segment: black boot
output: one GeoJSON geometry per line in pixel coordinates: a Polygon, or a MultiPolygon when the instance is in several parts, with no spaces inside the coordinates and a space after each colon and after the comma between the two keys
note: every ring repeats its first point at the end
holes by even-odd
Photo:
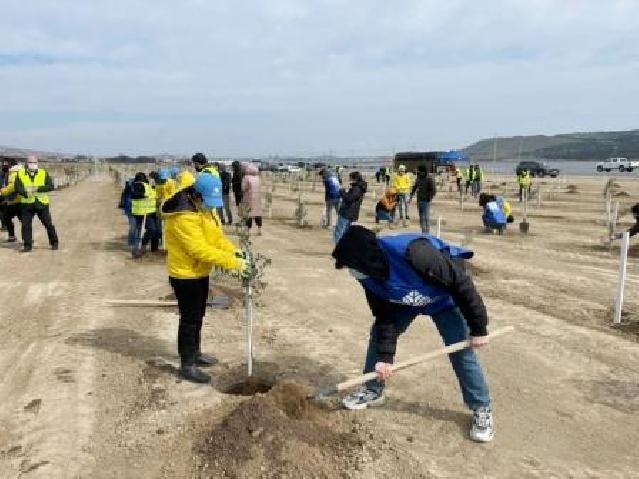
{"type": "Polygon", "coordinates": [[[206,367],[210,367],[216,364],[217,364],[218,360],[212,356],[204,353],[199,352],[196,357],[196,364],[197,366],[206,367]]]}
{"type": "Polygon", "coordinates": [[[181,366],[180,373],[183,378],[191,382],[205,384],[211,382],[211,376],[207,374],[202,371],[194,364],[182,364],[181,366]]]}

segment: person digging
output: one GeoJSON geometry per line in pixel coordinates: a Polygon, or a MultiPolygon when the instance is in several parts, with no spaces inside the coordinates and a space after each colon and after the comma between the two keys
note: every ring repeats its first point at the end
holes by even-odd
{"type": "Polygon", "coordinates": [[[371,329],[363,373],[377,372],[378,378],[369,382],[359,390],[343,398],[344,407],[351,410],[359,410],[383,404],[385,383],[390,377],[398,338],[419,314],[430,315],[446,345],[470,339],[471,347],[449,355],[450,362],[459,382],[464,402],[472,412],[471,439],[478,442],[490,442],[494,435],[493,414],[489,389],[482,369],[474,350],[488,343],[488,317],[483,301],[463,266],[463,260],[473,257],[472,251],[450,245],[430,235],[411,233],[378,237],[371,231],[359,225],[354,225],[346,231],[332,253],[337,270],[346,267],[363,286],[368,304],[375,319],[371,329]]]}

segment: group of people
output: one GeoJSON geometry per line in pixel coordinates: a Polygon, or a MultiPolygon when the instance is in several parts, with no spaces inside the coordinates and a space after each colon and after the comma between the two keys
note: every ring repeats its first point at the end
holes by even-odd
{"type": "MultiPolygon", "coordinates": [[[[348,186],[342,186],[334,171],[327,169],[322,172],[325,185],[327,218],[330,222],[329,210],[337,210],[333,255],[336,269],[346,268],[362,286],[374,320],[370,333],[364,367],[364,373],[376,372],[378,377],[342,399],[343,406],[354,411],[383,404],[385,383],[392,375],[392,367],[399,336],[405,332],[418,315],[430,315],[444,343],[448,345],[469,339],[471,347],[451,354],[449,358],[460,385],[463,400],[472,412],[470,438],[481,443],[491,441],[494,434],[492,402],[486,379],[474,350],[488,343],[488,316],[482,299],[465,271],[463,261],[472,257],[472,251],[450,245],[433,236],[415,233],[379,237],[371,230],[352,223],[358,220],[361,204],[368,186],[358,171],[349,173],[348,186]]],[[[255,265],[248,253],[238,250],[226,237],[216,211],[217,206],[209,180],[213,175],[206,165],[191,186],[183,186],[160,206],[166,229],[169,279],[177,298],[180,315],[178,334],[178,349],[181,360],[180,374],[187,380],[205,384],[212,378],[201,369],[213,364],[213,358],[202,351],[200,334],[209,290],[209,273],[214,266],[237,271],[243,278],[251,278],[255,265]]],[[[409,199],[419,191],[420,186],[411,185],[409,199]]],[[[420,170],[423,181],[428,178],[427,172],[420,170]]]]}
{"type": "Polygon", "coordinates": [[[463,174],[465,178],[465,193],[468,194],[469,188],[472,196],[476,198],[478,197],[481,191],[482,184],[485,180],[484,173],[480,166],[477,164],[472,164],[466,169],[465,169],[463,174]]]}
{"type": "Polygon", "coordinates": [[[415,181],[413,182],[404,165],[400,165],[397,174],[393,180],[393,186],[386,191],[376,205],[375,212],[375,220],[377,224],[383,221],[395,223],[397,210],[399,210],[399,221],[410,220],[409,211],[409,205],[416,199],[421,231],[425,233],[430,232],[430,204],[436,194],[436,183],[423,164],[418,167],[415,181]]]}
{"type": "Polygon", "coordinates": [[[152,253],[158,251],[163,241],[163,220],[162,205],[178,192],[191,186],[199,180],[202,188],[207,188],[207,198],[221,224],[233,225],[233,214],[231,202],[231,191],[233,194],[236,212],[240,222],[245,220],[247,228],[251,230],[254,222],[261,235],[262,223],[261,187],[258,167],[251,163],[232,162],[232,173],[227,170],[225,165],[218,162],[210,163],[204,154],[197,153],[191,158],[196,177],[188,169],[175,167],[165,168],[146,174],[142,172],[136,173],[134,177],[126,181],[120,199],[119,206],[129,221],[128,245],[131,250],[133,258],[140,258],[149,246],[152,253]]]}
{"type": "Polygon", "coordinates": [[[23,164],[14,158],[6,158],[2,160],[2,168],[0,174],[0,217],[2,229],[7,231],[8,237],[6,241],[10,243],[17,242],[15,229],[14,218],[18,218],[21,224],[21,231],[22,247],[20,252],[27,253],[33,251],[33,233],[32,226],[34,215],[38,218],[45,228],[51,250],[59,249],[59,241],[49,208],[50,202],[49,192],[54,191],[54,184],[53,179],[45,169],[40,166],[37,156],[29,155],[23,164]]]}

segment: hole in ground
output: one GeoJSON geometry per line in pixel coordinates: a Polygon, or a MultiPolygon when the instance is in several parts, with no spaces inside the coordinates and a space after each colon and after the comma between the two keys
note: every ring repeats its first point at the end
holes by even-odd
{"type": "Polygon", "coordinates": [[[274,382],[263,378],[249,377],[237,383],[234,383],[223,391],[226,394],[242,396],[252,396],[256,394],[263,394],[271,390],[274,386],[274,382]]]}

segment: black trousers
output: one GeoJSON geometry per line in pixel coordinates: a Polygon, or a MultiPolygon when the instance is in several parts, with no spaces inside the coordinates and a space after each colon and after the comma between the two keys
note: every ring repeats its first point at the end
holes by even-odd
{"type": "Polygon", "coordinates": [[[180,356],[182,365],[190,365],[195,364],[197,355],[200,351],[201,337],[201,330],[206,308],[206,304],[209,292],[209,276],[195,279],[181,279],[170,277],[170,283],[175,293],[177,299],[180,316],[178,332],[178,352],[180,356]]]}
{"type": "Polygon", "coordinates": [[[247,218],[246,222],[248,229],[252,229],[253,220],[255,220],[255,224],[260,228],[262,227],[262,216],[253,216],[255,217],[251,217],[247,218]]]}
{"type": "Polygon", "coordinates": [[[15,237],[15,229],[14,224],[12,219],[16,217],[20,219],[20,204],[9,204],[3,206],[3,223],[7,229],[8,235],[11,238],[15,237]]]}
{"type": "Polygon", "coordinates": [[[32,228],[33,217],[37,216],[45,228],[46,229],[50,245],[58,245],[58,239],[57,234],[53,224],[48,205],[43,205],[36,202],[32,204],[21,204],[22,237],[24,248],[29,249],[33,247],[32,228]]]}

